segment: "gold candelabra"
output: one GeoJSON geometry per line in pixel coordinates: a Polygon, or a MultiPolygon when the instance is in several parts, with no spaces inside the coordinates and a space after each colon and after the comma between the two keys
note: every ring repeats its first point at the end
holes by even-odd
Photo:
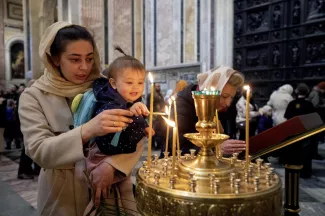
{"type": "Polygon", "coordinates": [[[222,152],[219,150],[222,143],[229,138],[227,135],[216,133],[216,124],[213,120],[216,109],[219,104],[220,94],[211,94],[204,92],[197,95],[194,91],[193,96],[195,104],[196,113],[199,120],[196,125],[198,133],[186,134],[184,136],[197,146],[201,148],[197,155],[195,155],[195,150],[190,150],[191,154],[186,154],[181,157],[179,151],[177,158],[165,154],[165,158],[159,160],[157,156],[150,162],[145,161],[142,167],[138,170],[137,177],[136,197],[138,210],[141,215],[149,216],[162,215],[182,215],[186,216],[203,215],[238,215],[249,216],[254,215],[277,216],[281,215],[282,209],[282,191],[281,182],[278,175],[274,173],[274,169],[270,167],[270,163],[263,163],[263,159],[257,159],[255,163],[250,163],[248,169],[245,168],[246,164],[245,160],[239,160],[236,153],[229,158],[223,157],[222,152]],[[216,152],[212,152],[215,147],[216,152]]]}

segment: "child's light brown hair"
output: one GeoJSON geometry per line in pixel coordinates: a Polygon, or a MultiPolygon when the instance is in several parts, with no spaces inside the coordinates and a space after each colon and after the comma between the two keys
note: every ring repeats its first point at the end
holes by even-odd
{"type": "Polygon", "coordinates": [[[114,60],[105,71],[107,74],[107,78],[109,79],[111,78],[116,79],[118,75],[119,72],[121,72],[126,69],[131,68],[138,72],[141,71],[141,72],[145,72],[145,68],[143,64],[138,60],[135,58],[131,56],[126,54],[119,46],[114,46],[115,50],[119,51],[121,53],[125,55],[120,57],[119,57],[114,60]]]}

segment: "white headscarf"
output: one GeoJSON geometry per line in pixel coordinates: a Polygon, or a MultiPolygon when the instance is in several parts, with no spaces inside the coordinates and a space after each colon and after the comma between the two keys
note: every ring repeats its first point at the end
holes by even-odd
{"type": "Polygon", "coordinates": [[[200,91],[201,90],[208,89],[209,91],[211,87],[215,88],[215,90],[217,90],[222,91],[232,74],[236,72],[235,70],[229,67],[225,66],[219,66],[208,71],[197,75],[197,78],[200,91]]]}
{"type": "Polygon", "coordinates": [[[268,112],[272,111],[272,107],[268,105],[266,105],[262,107],[261,110],[262,113],[265,114],[268,112]]]}
{"type": "Polygon", "coordinates": [[[282,86],[280,86],[278,91],[281,93],[286,93],[291,95],[293,92],[293,87],[291,85],[287,84],[286,84],[282,86]]]}

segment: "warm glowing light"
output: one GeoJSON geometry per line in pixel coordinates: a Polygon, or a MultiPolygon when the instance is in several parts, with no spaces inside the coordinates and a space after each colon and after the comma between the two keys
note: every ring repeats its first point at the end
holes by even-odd
{"type": "Polygon", "coordinates": [[[150,71],[148,74],[148,77],[151,83],[153,83],[153,77],[150,71]]]}
{"type": "Polygon", "coordinates": [[[174,127],[176,126],[175,122],[167,119],[168,118],[166,118],[162,116],[162,117],[166,122],[169,126],[174,127]]]}
{"type": "Polygon", "coordinates": [[[174,102],[176,100],[175,96],[172,96],[171,98],[174,102]]]}
{"type": "Polygon", "coordinates": [[[169,97],[168,102],[170,106],[172,105],[172,101],[169,97]]]}
{"type": "Polygon", "coordinates": [[[168,116],[169,113],[169,109],[168,106],[165,106],[165,112],[168,116]]]}
{"type": "Polygon", "coordinates": [[[215,91],[215,88],[214,87],[210,87],[211,92],[212,91],[215,91]]]}
{"type": "Polygon", "coordinates": [[[243,85],[243,89],[247,91],[248,90],[250,90],[250,86],[249,85],[245,85],[244,87],[243,85]]]}

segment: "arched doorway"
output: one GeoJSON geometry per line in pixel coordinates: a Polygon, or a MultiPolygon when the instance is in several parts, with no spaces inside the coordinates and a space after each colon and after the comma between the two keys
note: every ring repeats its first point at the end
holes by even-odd
{"type": "Polygon", "coordinates": [[[5,76],[5,80],[10,81],[19,79],[21,80],[25,78],[24,56],[24,40],[23,35],[20,35],[12,37],[5,42],[5,70],[6,72],[5,76]]]}
{"type": "Polygon", "coordinates": [[[19,42],[12,44],[10,48],[10,59],[11,77],[13,79],[23,79],[25,78],[24,61],[24,44],[19,41],[19,42]]]}

